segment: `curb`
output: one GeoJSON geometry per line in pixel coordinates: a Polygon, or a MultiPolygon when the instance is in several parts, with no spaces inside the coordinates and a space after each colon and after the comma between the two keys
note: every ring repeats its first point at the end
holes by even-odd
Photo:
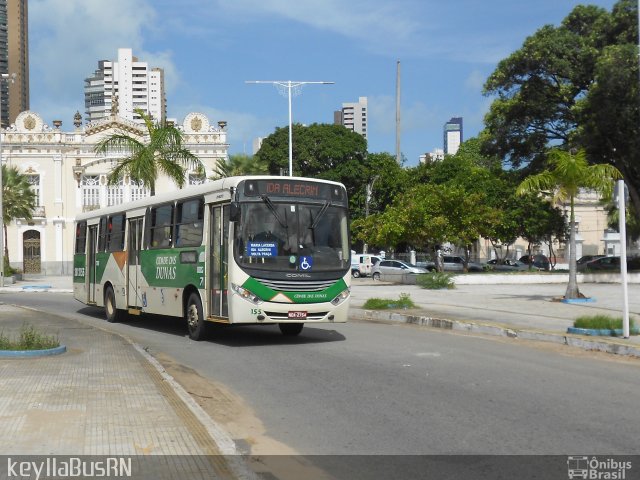
{"type": "Polygon", "coordinates": [[[474,323],[465,321],[443,319],[434,317],[358,309],[350,309],[349,313],[350,317],[368,321],[387,321],[411,324],[449,330],[519,339],[541,341],[577,347],[587,350],[594,350],[613,354],[640,357],[640,347],[623,343],[618,343],[614,341],[596,340],[575,335],[570,335],[540,331],[509,328],[496,325],[474,323]]]}
{"type": "Polygon", "coordinates": [[[51,286],[47,285],[42,286],[30,285],[32,286],[16,287],[18,286],[6,287],[0,287],[0,293],[18,293],[22,292],[35,293],[45,292],[50,293],[73,293],[73,289],[65,288],[55,288],[51,286]]]}
{"type": "Polygon", "coordinates": [[[564,299],[564,298],[560,300],[561,303],[570,304],[596,303],[596,299],[592,297],[588,297],[589,298],[564,299]]]}
{"type": "MultiPolygon", "coordinates": [[[[567,333],[590,336],[623,337],[623,329],[595,329],[572,327],[568,327],[567,333]]],[[[640,332],[639,328],[630,328],[629,331],[631,335],[638,335],[640,332]]]]}
{"type": "Polygon", "coordinates": [[[58,355],[66,352],[66,348],[65,344],[55,348],[50,349],[36,350],[0,350],[0,357],[7,358],[14,358],[37,357],[58,355]]]}

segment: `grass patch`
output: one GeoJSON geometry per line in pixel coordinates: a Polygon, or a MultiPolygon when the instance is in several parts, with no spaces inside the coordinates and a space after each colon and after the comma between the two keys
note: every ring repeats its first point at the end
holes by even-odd
{"type": "Polygon", "coordinates": [[[444,289],[455,289],[455,284],[452,278],[454,276],[448,273],[432,272],[431,273],[423,274],[417,276],[416,282],[421,288],[433,290],[444,289]]]}
{"type": "MultiPolygon", "coordinates": [[[[577,318],[574,322],[574,327],[576,328],[612,330],[623,328],[623,318],[616,318],[606,315],[595,315],[593,316],[582,316],[577,318]]],[[[635,319],[630,317],[629,322],[630,329],[635,327],[635,319]]]]}
{"type": "Polygon", "coordinates": [[[362,308],[374,310],[395,309],[403,309],[416,308],[416,306],[411,299],[409,294],[401,293],[398,300],[388,299],[372,298],[367,300],[362,308]]]}
{"type": "Polygon", "coordinates": [[[25,350],[42,350],[56,348],[60,346],[59,338],[57,336],[49,335],[40,332],[33,326],[29,324],[24,324],[21,329],[18,338],[13,338],[6,335],[0,331],[0,350],[20,351],[25,350]]]}

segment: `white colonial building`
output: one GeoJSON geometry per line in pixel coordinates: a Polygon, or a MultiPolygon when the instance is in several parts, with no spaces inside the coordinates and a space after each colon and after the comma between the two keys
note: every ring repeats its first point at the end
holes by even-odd
{"type": "MultiPolygon", "coordinates": [[[[115,115],[83,125],[79,112],[75,115],[73,131],[63,131],[62,122],[54,121],[52,126],[46,125],[36,112],[27,111],[19,114],[15,123],[5,130],[0,130],[1,158],[4,165],[17,167],[20,172],[28,176],[37,198],[37,207],[31,220],[17,219],[9,224],[7,242],[10,264],[26,273],[62,275],[71,274],[75,216],[81,212],[111,205],[126,203],[149,194],[147,190],[126,178],[117,186],[107,186],[107,176],[117,163],[119,156],[102,156],[94,153],[94,147],[104,137],[118,132],[137,137],[144,141],[147,132],[145,126],[115,115]]],[[[189,113],[178,127],[184,133],[184,145],[200,158],[206,168],[206,178],[211,176],[218,160],[228,158],[226,122],[220,121],[213,126],[207,117],[200,113],[189,113]]],[[[172,181],[162,176],[156,183],[156,192],[165,192],[179,189],[172,181]]],[[[195,172],[188,172],[187,184],[201,183],[206,180],[195,172]]]]}

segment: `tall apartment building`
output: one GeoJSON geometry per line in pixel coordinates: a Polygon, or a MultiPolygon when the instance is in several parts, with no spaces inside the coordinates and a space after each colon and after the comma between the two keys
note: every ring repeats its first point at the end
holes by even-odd
{"type": "Polygon", "coordinates": [[[135,113],[135,109],[140,109],[144,112],[151,115],[155,120],[163,122],[166,118],[166,100],[164,88],[164,74],[161,68],[150,68],[146,62],[141,62],[132,55],[132,50],[128,48],[119,48],[117,61],[102,60],[98,62],[98,68],[93,75],[85,79],[84,93],[85,97],[85,118],[90,122],[107,117],[115,113],[128,120],[139,121],[140,117],[135,113]]]}
{"type": "Polygon", "coordinates": [[[451,155],[455,154],[463,141],[463,121],[462,117],[452,117],[444,126],[444,153],[451,155]]]}
{"type": "Polygon", "coordinates": [[[0,82],[0,104],[1,110],[0,123],[5,127],[14,122],[18,114],[29,109],[29,72],[28,49],[28,17],[27,0],[0,0],[0,74],[7,74],[11,75],[11,81],[0,82]]]}
{"type": "Polygon", "coordinates": [[[342,103],[342,110],[336,111],[334,113],[334,124],[340,124],[353,131],[362,135],[366,140],[367,136],[367,97],[359,97],[359,101],[356,103],[342,103]]]}

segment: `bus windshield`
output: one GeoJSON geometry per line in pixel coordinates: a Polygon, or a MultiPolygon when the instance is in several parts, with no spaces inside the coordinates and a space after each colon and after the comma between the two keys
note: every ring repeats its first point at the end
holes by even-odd
{"type": "Polygon", "coordinates": [[[347,212],[345,208],[331,205],[328,201],[313,204],[285,202],[274,202],[264,194],[256,201],[241,203],[241,221],[235,225],[235,257],[238,264],[242,267],[275,271],[302,271],[310,273],[316,272],[343,271],[349,267],[349,242],[347,212]]]}

